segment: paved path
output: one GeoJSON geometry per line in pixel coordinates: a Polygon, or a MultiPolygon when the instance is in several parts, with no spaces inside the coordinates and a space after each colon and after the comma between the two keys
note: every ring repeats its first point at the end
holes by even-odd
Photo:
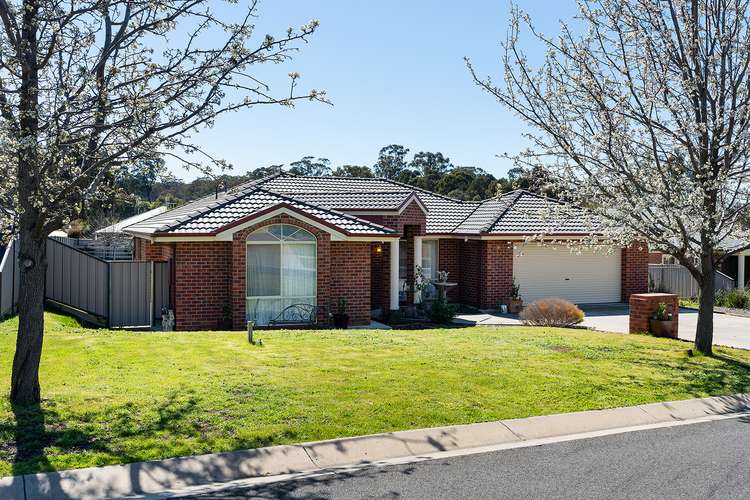
{"type": "MultiPolygon", "coordinates": [[[[749,349],[750,349],[750,318],[723,314],[714,314],[714,344],[749,349]]],[[[583,307],[587,317],[581,325],[603,331],[622,333],[628,333],[629,325],[628,307],[624,305],[614,305],[603,307],[583,307]]],[[[510,325],[516,325],[521,324],[516,315],[482,314],[467,315],[459,315],[456,320],[461,323],[487,326],[510,325]]],[[[679,339],[694,341],[697,322],[697,311],[690,309],[680,309],[679,339]]]]}
{"type": "Polygon", "coordinates": [[[750,446],[750,419],[734,419],[616,435],[394,466],[374,467],[343,473],[332,473],[310,478],[235,489],[187,498],[206,499],[282,498],[295,499],[398,499],[555,498],[599,498],[604,499],[639,498],[750,498],[750,468],[747,463],[747,451],[750,446]]]}

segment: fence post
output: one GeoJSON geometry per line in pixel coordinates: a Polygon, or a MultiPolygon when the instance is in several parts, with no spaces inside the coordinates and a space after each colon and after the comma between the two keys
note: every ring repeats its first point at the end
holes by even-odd
{"type": "Polygon", "coordinates": [[[153,328],[154,320],[154,308],[155,284],[154,273],[155,269],[154,265],[154,261],[150,261],[150,289],[149,312],[149,326],[153,328]]]}
{"type": "Polygon", "coordinates": [[[112,328],[111,321],[111,304],[112,300],[111,277],[111,263],[107,261],[106,265],[107,277],[107,320],[106,320],[108,328],[112,328]]]}

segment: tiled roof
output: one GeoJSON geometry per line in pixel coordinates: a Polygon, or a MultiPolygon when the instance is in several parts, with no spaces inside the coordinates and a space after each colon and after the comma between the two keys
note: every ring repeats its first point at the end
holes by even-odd
{"type": "Polygon", "coordinates": [[[563,218],[552,209],[566,205],[560,202],[519,190],[483,202],[465,202],[393,181],[377,178],[311,177],[278,174],[239,186],[226,193],[205,198],[131,226],[128,231],[151,234],[212,234],[233,223],[262,210],[284,203],[337,227],[349,234],[393,234],[392,230],[355,216],[358,211],[398,211],[414,195],[426,207],[427,233],[472,235],[491,234],[581,233],[589,231],[590,222],[583,210],[568,210],[563,218]]]}
{"type": "Polygon", "coordinates": [[[510,205],[512,201],[509,197],[486,200],[478,204],[473,212],[460,223],[453,231],[461,234],[468,233],[470,234],[483,232],[487,232],[492,226],[498,218],[510,205]]]}
{"type": "Polygon", "coordinates": [[[336,227],[351,235],[364,234],[379,234],[386,235],[393,234],[393,231],[382,226],[350,215],[308,204],[287,196],[280,195],[258,188],[254,189],[239,196],[226,196],[208,205],[199,205],[199,212],[181,216],[175,220],[164,221],[162,225],[156,225],[161,221],[155,221],[156,218],[146,221],[147,228],[140,224],[130,226],[129,230],[136,232],[168,234],[212,234],[235,222],[262,210],[285,204],[336,227]]]}
{"type": "Polygon", "coordinates": [[[296,199],[318,206],[334,209],[367,210],[398,210],[412,194],[412,192],[406,191],[397,191],[395,192],[371,192],[349,193],[332,193],[328,192],[318,193],[309,193],[305,192],[290,194],[296,199]]]}
{"type": "Polygon", "coordinates": [[[573,207],[564,203],[520,190],[505,194],[500,200],[509,200],[508,206],[486,231],[490,234],[537,234],[542,233],[565,234],[578,234],[590,232],[597,222],[589,213],[582,209],[573,207]]]}
{"type": "Polygon", "coordinates": [[[127,218],[116,223],[97,230],[94,232],[97,234],[103,234],[122,233],[124,229],[137,223],[143,222],[167,211],[167,206],[161,206],[156,208],[131,217],[127,218]]]}

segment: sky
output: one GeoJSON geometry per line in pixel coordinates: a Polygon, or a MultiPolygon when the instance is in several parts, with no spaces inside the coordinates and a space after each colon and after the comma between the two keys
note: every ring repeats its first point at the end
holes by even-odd
{"type": "MultiPolygon", "coordinates": [[[[320,27],[289,63],[264,67],[258,73],[280,95],[287,92],[287,74],[293,70],[301,74],[299,89],[324,89],[334,105],[303,101],[293,108],[275,106],[257,107],[222,117],[212,129],[204,130],[193,137],[193,142],[233,164],[233,175],[274,164],[287,164],[308,155],[330,159],[333,167],[345,164],[373,166],[381,146],[401,143],[413,153],[421,151],[443,152],[455,165],[479,167],[499,177],[514,165],[497,155],[517,152],[525,146],[522,122],[474,84],[462,58],[469,57],[480,75],[501,79],[500,43],[505,37],[510,4],[504,0],[465,0],[458,2],[415,0],[383,0],[376,2],[361,0],[261,0],[256,25],[256,41],[267,33],[282,35],[288,26],[298,27],[312,19],[320,20],[320,27]]],[[[575,13],[575,0],[520,0],[518,4],[532,16],[538,28],[547,34],[558,33],[558,19],[570,19],[575,13]]],[[[174,174],[189,181],[199,174],[167,162],[174,174]]],[[[542,49],[530,39],[526,39],[530,57],[539,57],[542,49]]]]}

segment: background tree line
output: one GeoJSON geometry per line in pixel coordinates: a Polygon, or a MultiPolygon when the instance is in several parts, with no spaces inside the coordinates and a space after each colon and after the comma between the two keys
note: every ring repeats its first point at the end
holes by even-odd
{"type": "Polygon", "coordinates": [[[542,167],[530,168],[515,167],[509,170],[505,177],[497,177],[478,167],[454,165],[448,157],[439,152],[417,152],[410,156],[410,150],[402,145],[393,144],[381,148],[377,159],[372,166],[346,164],[333,168],[329,159],[310,156],[306,156],[288,165],[281,164],[258,168],[243,174],[225,174],[201,177],[189,182],[182,181],[168,171],[163,160],[157,159],[142,161],[128,167],[124,167],[112,177],[110,184],[112,205],[107,207],[100,207],[81,216],[92,226],[97,225],[95,221],[123,218],[165,204],[177,206],[202,197],[219,193],[243,183],[283,171],[299,175],[354,177],[382,177],[467,201],[483,200],[516,189],[523,189],[549,196],[557,194],[549,188],[548,173],[542,167]]]}

